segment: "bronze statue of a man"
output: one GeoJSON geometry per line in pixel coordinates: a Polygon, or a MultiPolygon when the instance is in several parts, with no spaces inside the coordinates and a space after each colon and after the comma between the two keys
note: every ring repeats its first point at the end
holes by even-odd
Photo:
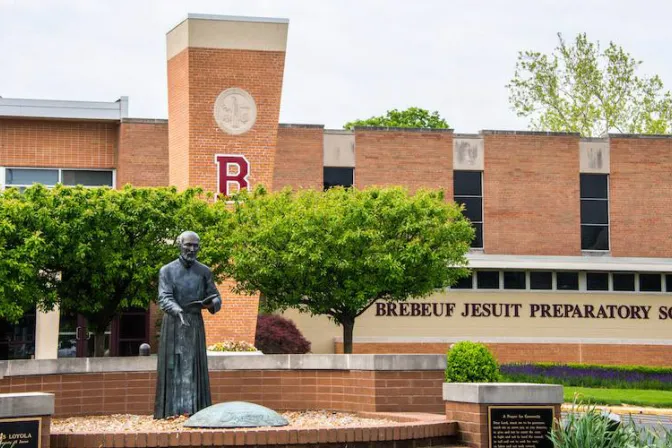
{"type": "Polygon", "coordinates": [[[221,297],[214,283],[210,269],[195,259],[200,248],[200,238],[195,232],[185,231],[178,238],[180,257],[161,268],[159,273],[158,304],[164,312],[161,330],[158,357],[156,391],[154,418],[159,419],[179,415],[192,415],[202,409],[211,405],[211,401],[204,324],[201,310],[206,309],[213,314],[221,310],[221,297]]]}

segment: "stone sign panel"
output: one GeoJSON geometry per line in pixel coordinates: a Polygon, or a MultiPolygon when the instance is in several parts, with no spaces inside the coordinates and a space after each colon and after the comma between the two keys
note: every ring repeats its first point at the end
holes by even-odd
{"type": "Polygon", "coordinates": [[[11,418],[9,419],[0,419],[0,448],[41,448],[41,418],[11,418]]]}
{"type": "Polygon", "coordinates": [[[553,406],[488,406],[488,432],[490,443],[490,448],[554,448],[547,436],[551,431],[555,416],[553,406]]]}

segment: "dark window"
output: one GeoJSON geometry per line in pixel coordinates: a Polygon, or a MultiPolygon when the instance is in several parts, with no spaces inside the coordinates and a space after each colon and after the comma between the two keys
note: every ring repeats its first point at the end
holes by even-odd
{"type": "Polygon", "coordinates": [[[612,275],[613,287],[613,291],[635,291],[635,275],[627,273],[615,273],[612,275]]]}
{"type": "Polygon", "coordinates": [[[604,199],[608,198],[608,189],[607,174],[581,174],[580,177],[581,184],[580,189],[581,198],[595,198],[604,199]]]}
{"type": "Polygon", "coordinates": [[[454,179],[454,195],[459,196],[482,196],[481,173],[480,171],[454,171],[453,175],[454,179]]]}
{"type": "Polygon", "coordinates": [[[113,177],[111,171],[76,170],[62,170],[62,183],[65,185],[79,185],[95,187],[98,186],[113,186],[113,177]]]}
{"type": "Polygon", "coordinates": [[[640,291],[651,292],[661,292],[662,288],[661,274],[639,274],[639,287],[640,291]]]}
{"type": "Polygon", "coordinates": [[[584,250],[602,250],[604,251],[609,250],[609,226],[581,225],[581,248],[584,250]]]}
{"type": "Polygon", "coordinates": [[[557,290],[579,290],[579,281],[577,272],[557,272],[556,276],[557,280],[557,290]]]}
{"type": "Polygon", "coordinates": [[[36,318],[35,312],[31,312],[24,314],[15,324],[4,320],[0,320],[0,359],[4,360],[19,359],[31,359],[35,353],[35,340],[36,318]]]}
{"type": "Polygon", "coordinates": [[[477,274],[477,288],[482,289],[499,289],[499,271],[478,271],[477,274]]]}
{"type": "Polygon", "coordinates": [[[525,272],[521,271],[504,271],[504,289],[526,289],[526,277],[525,272]]]}
{"type": "Polygon", "coordinates": [[[475,236],[471,246],[475,248],[483,248],[483,224],[481,223],[474,223],[472,222],[473,225],[475,230],[475,236]]]}
{"type": "Polygon", "coordinates": [[[552,272],[534,271],[530,273],[530,288],[537,290],[552,290],[552,272]]]}
{"type": "Polygon", "coordinates": [[[454,171],[454,202],[464,205],[463,215],[474,225],[475,237],[472,242],[471,246],[475,248],[483,248],[483,208],[482,185],[482,173],[479,171],[454,171]]]}
{"type": "Polygon", "coordinates": [[[351,187],[354,182],[354,168],[334,167],[323,167],[323,185],[325,190],[336,186],[351,187]]]}
{"type": "Polygon", "coordinates": [[[609,226],[608,177],[604,174],[580,174],[581,236],[581,246],[582,250],[609,251],[609,226]]]}
{"type": "Polygon", "coordinates": [[[471,274],[467,277],[463,277],[458,280],[455,284],[450,287],[453,289],[473,289],[473,274],[471,274]]]}
{"type": "Polygon", "coordinates": [[[587,272],[586,275],[586,284],[587,290],[592,291],[609,291],[609,273],[599,273],[587,272]]]}
{"type": "Polygon", "coordinates": [[[482,199],[478,197],[464,197],[456,196],[455,201],[459,203],[464,205],[464,209],[463,214],[472,222],[482,222],[482,199]]]}
{"type": "Polygon", "coordinates": [[[666,291],[668,292],[672,292],[672,274],[667,274],[666,277],[666,291]]]}
{"type": "Polygon", "coordinates": [[[58,170],[42,169],[6,169],[6,185],[22,185],[29,186],[35,183],[42,184],[48,186],[54,186],[58,181],[58,170]]]}
{"type": "Polygon", "coordinates": [[[608,224],[608,205],[607,201],[599,200],[581,200],[581,221],[585,224],[608,224]]]}
{"type": "Polygon", "coordinates": [[[139,348],[142,343],[148,342],[148,327],[147,310],[135,309],[124,312],[119,316],[119,330],[118,335],[119,341],[118,356],[137,356],[139,353],[139,348]]]}

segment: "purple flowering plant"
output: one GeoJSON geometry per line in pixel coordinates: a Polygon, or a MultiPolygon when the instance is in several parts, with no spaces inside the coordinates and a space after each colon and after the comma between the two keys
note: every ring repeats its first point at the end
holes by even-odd
{"type": "Polygon", "coordinates": [[[672,390],[672,368],[663,368],[639,366],[617,366],[573,364],[531,363],[501,364],[501,373],[504,381],[513,382],[548,383],[574,387],[616,388],[625,389],[643,389],[672,390]]]}

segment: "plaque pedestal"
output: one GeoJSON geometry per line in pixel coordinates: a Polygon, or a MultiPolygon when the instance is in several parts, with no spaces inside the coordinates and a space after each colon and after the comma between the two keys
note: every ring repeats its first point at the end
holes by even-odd
{"type": "Polygon", "coordinates": [[[23,448],[50,448],[50,429],[51,417],[54,412],[54,393],[25,392],[23,393],[10,393],[0,394],[0,446],[19,446],[23,448]]]}
{"type": "Polygon", "coordinates": [[[563,401],[563,387],[559,385],[512,383],[443,383],[443,394],[447,419],[458,423],[458,431],[462,443],[472,448],[514,448],[534,446],[536,448],[553,448],[546,435],[560,418],[560,408],[563,401]]]}

